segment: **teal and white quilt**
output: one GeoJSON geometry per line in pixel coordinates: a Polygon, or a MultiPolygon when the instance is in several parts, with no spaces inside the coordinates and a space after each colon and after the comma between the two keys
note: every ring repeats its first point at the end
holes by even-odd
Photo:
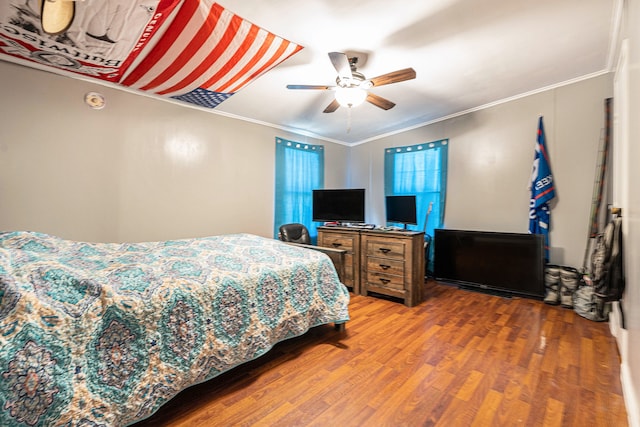
{"type": "Polygon", "coordinates": [[[348,320],[349,292],[339,281],[333,265],[327,256],[319,252],[248,234],[239,234],[159,242],[117,244],[78,242],[34,232],[0,232],[0,426],[124,426],[147,417],[184,388],[210,379],[244,362],[257,358],[278,342],[304,333],[310,328],[325,323],[342,323],[348,320]]]}

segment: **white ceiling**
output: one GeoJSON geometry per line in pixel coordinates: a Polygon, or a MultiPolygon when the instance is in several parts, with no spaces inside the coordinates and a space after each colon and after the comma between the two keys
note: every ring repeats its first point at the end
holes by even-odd
{"type": "Polygon", "coordinates": [[[623,0],[350,0],[217,0],[225,8],[267,30],[305,48],[229,98],[212,111],[339,143],[352,144],[364,142],[533,92],[611,71],[616,28],[623,0]],[[350,109],[341,107],[333,113],[322,112],[333,99],[334,92],[330,90],[288,90],[286,84],[335,85],[336,72],[327,55],[330,51],[363,53],[358,68],[368,79],[411,66],[417,73],[416,79],[372,88],[370,91],[395,103],[395,107],[386,111],[368,103],[350,109]]]}
{"type": "Polygon", "coordinates": [[[545,88],[610,71],[618,0],[432,0],[428,1],[402,0],[389,1],[373,0],[346,1],[342,0],[219,0],[223,6],[269,31],[304,46],[302,50],[221,104],[216,111],[274,125],[308,135],[349,144],[362,142],[545,88]],[[347,109],[342,107],[330,114],[322,112],[333,98],[334,91],[288,90],[286,84],[335,85],[336,72],[327,56],[330,51],[352,51],[368,53],[366,63],[359,65],[358,70],[370,78],[410,66],[416,70],[417,79],[374,88],[370,90],[396,103],[394,108],[386,111],[367,103],[352,109],[350,132],[347,109]]]}

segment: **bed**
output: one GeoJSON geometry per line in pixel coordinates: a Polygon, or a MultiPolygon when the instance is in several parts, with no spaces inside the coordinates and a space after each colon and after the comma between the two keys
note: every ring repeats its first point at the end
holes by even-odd
{"type": "Polygon", "coordinates": [[[186,387],[214,378],[238,365],[263,355],[277,342],[303,334],[312,327],[332,323],[338,327],[348,320],[349,291],[339,281],[331,260],[324,253],[249,234],[237,234],[171,241],[121,244],[77,242],[35,232],[7,232],[0,235],[0,425],[124,426],[145,418],[186,387]]]}

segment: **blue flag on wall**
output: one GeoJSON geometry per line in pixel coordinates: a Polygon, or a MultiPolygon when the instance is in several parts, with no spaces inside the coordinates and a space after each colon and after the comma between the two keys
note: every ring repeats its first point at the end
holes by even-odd
{"type": "Polygon", "coordinates": [[[532,170],[530,186],[531,194],[529,210],[529,233],[544,235],[545,261],[549,263],[549,236],[550,214],[548,203],[555,197],[555,189],[549,159],[548,153],[546,149],[545,136],[542,115],[539,120],[535,153],[532,170]]]}

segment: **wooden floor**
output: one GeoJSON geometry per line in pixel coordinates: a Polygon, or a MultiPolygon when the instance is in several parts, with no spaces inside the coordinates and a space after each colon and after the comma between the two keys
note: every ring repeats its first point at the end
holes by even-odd
{"type": "Polygon", "coordinates": [[[342,334],[329,325],[314,328],[305,335],[279,344],[265,355],[203,384],[188,389],[164,405],[155,415],[135,426],[490,426],[628,426],[619,377],[620,360],[614,339],[609,333],[608,324],[588,321],[569,309],[550,306],[536,300],[492,296],[428,282],[427,300],[411,309],[397,302],[374,297],[352,296],[350,307],[351,320],[342,334]]]}

